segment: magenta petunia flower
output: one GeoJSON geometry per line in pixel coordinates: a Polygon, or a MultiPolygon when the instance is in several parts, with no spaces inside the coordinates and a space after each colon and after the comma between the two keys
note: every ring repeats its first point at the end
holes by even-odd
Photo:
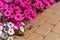
{"type": "Polygon", "coordinates": [[[15,18],[11,18],[10,21],[14,23],[18,22],[17,21],[12,19],[14,19],[15,18]]]}
{"type": "Polygon", "coordinates": [[[55,3],[55,0],[49,0],[50,3],[55,3]]]}
{"type": "Polygon", "coordinates": [[[19,14],[19,13],[13,16],[13,17],[16,21],[20,21],[24,19],[23,14],[19,14]]]}
{"type": "Polygon", "coordinates": [[[0,0],[0,11],[4,9],[4,3],[0,0]]]}
{"type": "Polygon", "coordinates": [[[25,1],[24,4],[27,10],[28,9],[32,9],[31,3],[29,1],[25,1]]]}
{"type": "Polygon", "coordinates": [[[29,14],[29,19],[31,23],[34,19],[35,19],[37,15],[36,11],[32,10],[30,16],[29,14]]]}
{"type": "Polygon", "coordinates": [[[4,9],[4,6],[2,5],[0,5],[0,11],[4,9]]]}
{"type": "Polygon", "coordinates": [[[48,2],[45,7],[48,8],[49,8],[51,4],[48,2]]]}
{"type": "Polygon", "coordinates": [[[42,1],[37,1],[34,3],[34,7],[41,10],[44,9],[44,3],[43,5],[42,1]]]}
{"type": "Polygon", "coordinates": [[[7,3],[14,1],[12,0],[2,0],[7,3]]]}
{"type": "Polygon", "coordinates": [[[25,10],[26,8],[26,4],[23,3],[25,2],[20,2],[20,4],[19,4],[22,10],[25,10]]]}
{"type": "Polygon", "coordinates": [[[24,10],[24,14],[27,19],[30,13],[30,11],[28,10],[24,10]]]}
{"type": "Polygon", "coordinates": [[[19,6],[15,6],[14,9],[15,12],[17,13],[21,13],[22,11],[20,7],[19,6]]]}
{"type": "Polygon", "coordinates": [[[4,26],[4,24],[0,22],[0,26],[4,26]]]}
{"type": "Polygon", "coordinates": [[[51,4],[50,4],[48,0],[43,0],[44,4],[45,4],[45,8],[49,8],[51,4]]]}
{"type": "Polygon", "coordinates": [[[25,17],[30,20],[30,23],[36,16],[36,11],[32,10],[28,11],[30,10],[25,10],[24,13],[25,17]]]}
{"type": "Polygon", "coordinates": [[[14,0],[14,2],[19,3],[17,2],[22,2],[22,0],[14,0]]]}
{"type": "Polygon", "coordinates": [[[2,18],[6,20],[9,19],[9,18],[11,15],[10,11],[4,11],[2,18]]]}
{"type": "Polygon", "coordinates": [[[12,16],[11,15],[10,11],[7,10],[5,11],[3,16],[10,17],[8,16],[12,16]]]}
{"type": "Polygon", "coordinates": [[[15,25],[16,28],[17,26],[18,30],[21,26],[21,22],[17,22],[13,24],[15,25]]]}
{"type": "Polygon", "coordinates": [[[50,1],[46,0],[43,0],[44,4],[45,4],[50,1]]]}

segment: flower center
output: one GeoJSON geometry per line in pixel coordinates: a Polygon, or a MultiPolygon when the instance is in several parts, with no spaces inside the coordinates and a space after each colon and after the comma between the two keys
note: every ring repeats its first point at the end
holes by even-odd
{"type": "Polygon", "coordinates": [[[20,16],[17,16],[18,19],[20,16]]]}

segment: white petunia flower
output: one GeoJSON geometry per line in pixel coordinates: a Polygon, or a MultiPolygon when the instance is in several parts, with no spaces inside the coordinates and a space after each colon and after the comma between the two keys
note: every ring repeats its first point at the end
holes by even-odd
{"type": "Polygon", "coordinates": [[[13,35],[14,34],[14,30],[13,29],[9,29],[8,32],[8,34],[13,35]]]}
{"type": "Polygon", "coordinates": [[[2,37],[2,31],[0,29],[0,37],[2,37]]]}
{"type": "Polygon", "coordinates": [[[4,32],[7,33],[8,31],[4,29],[4,32]]]}
{"type": "Polygon", "coordinates": [[[8,37],[8,39],[6,40],[13,40],[13,37],[8,37]]]}
{"type": "Polygon", "coordinates": [[[8,34],[7,33],[3,33],[2,36],[3,39],[7,39],[8,38],[8,34]]]}
{"type": "Polygon", "coordinates": [[[0,29],[0,34],[2,34],[2,31],[0,29]]]}
{"type": "Polygon", "coordinates": [[[25,24],[22,22],[21,23],[24,27],[25,24]]]}
{"type": "Polygon", "coordinates": [[[4,32],[8,33],[7,32],[9,28],[7,27],[9,26],[5,26],[4,28],[4,32]]]}
{"type": "Polygon", "coordinates": [[[2,34],[0,34],[0,39],[2,36],[2,34]]]}
{"type": "Polygon", "coordinates": [[[3,30],[3,26],[0,26],[0,30],[3,30]]]}
{"type": "Polygon", "coordinates": [[[22,25],[20,28],[21,33],[22,32],[24,32],[24,29],[22,25]]]}
{"type": "Polygon", "coordinates": [[[9,28],[13,28],[14,26],[15,25],[11,22],[8,22],[7,25],[9,28]]]}

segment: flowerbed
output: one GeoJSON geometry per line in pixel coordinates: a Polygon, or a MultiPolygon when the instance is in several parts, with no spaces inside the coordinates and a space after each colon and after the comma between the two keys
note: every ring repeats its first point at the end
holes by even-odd
{"type": "MultiPolygon", "coordinates": [[[[39,10],[43,11],[44,9],[49,8],[51,4],[55,3],[55,0],[0,0],[0,39],[3,40],[3,39],[6,40],[12,40],[14,39],[10,36],[14,35],[18,35],[18,33],[22,32],[22,34],[25,30],[24,31],[25,22],[30,21],[28,22],[32,22],[35,18],[37,16],[38,10],[39,10]],[[26,20],[28,21],[25,21],[26,20]]],[[[32,28],[32,24],[31,26],[27,29],[31,29],[32,28]]]]}

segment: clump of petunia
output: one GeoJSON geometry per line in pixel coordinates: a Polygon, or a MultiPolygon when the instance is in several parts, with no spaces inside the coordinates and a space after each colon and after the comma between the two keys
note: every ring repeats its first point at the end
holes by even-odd
{"type": "Polygon", "coordinates": [[[21,22],[26,19],[30,22],[32,22],[35,18],[37,15],[37,10],[44,10],[45,8],[49,8],[50,5],[56,2],[54,1],[56,0],[0,0],[0,10],[2,13],[1,19],[2,17],[3,20],[12,21],[10,22],[14,23],[15,26],[19,29],[21,25],[21,22]]]}
{"type": "MultiPolygon", "coordinates": [[[[37,15],[37,11],[40,10],[44,11],[43,10],[50,7],[50,5],[56,2],[55,0],[0,0],[0,23],[1,21],[0,26],[0,34],[3,34],[2,35],[2,36],[0,35],[2,37],[0,38],[6,39],[9,35],[11,35],[15,34],[17,30],[18,31],[24,32],[24,27],[22,27],[26,24],[22,22],[25,20],[29,20],[27,21],[31,22],[35,19],[37,15]],[[5,34],[7,37],[4,36],[5,34]],[[3,31],[4,32],[2,32],[2,31],[3,31]],[[3,38],[3,37],[4,37],[5,38],[3,38]],[[8,35],[7,35],[7,34],[8,34],[8,35]]],[[[10,39],[13,40],[10,36],[8,40],[10,39]]],[[[31,26],[31,28],[32,28],[32,27],[31,26]]],[[[2,40],[3,39],[1,39],[1,40],[2,40]]]]}
{"type": "MultiPolygon", "coordinates": [[[[5,23],[0,23],[0,39],[3,40],[3,39],[6,40],[6,39],[9,40],[10,38],[14,39],[13,38],[9,36],[16,35],[16,32],[18,34],[20,30],[20,32],[24,32],[24,30],[23,26],[20,26],[19,30],[12,22],[7,22],[5,23]],[[17,31],[18,32],[15,31],[16,29],[17,31]]],[[[25,25],[23,22],[22,25],[25,25]]]]}

